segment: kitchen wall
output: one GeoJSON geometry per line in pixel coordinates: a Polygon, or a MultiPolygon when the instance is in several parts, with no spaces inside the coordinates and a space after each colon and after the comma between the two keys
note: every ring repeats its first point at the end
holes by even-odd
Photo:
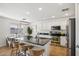
{"type": "MultiPolygon", "coordinates": [[[[59,18],[53,19],[49,19],[41,21],[39,21],[32,23],[33,31],[34,29],[33,35],[36,36],[37,32],[44,32],[42,33],[46,32],[49,33],[51,30],[51,26],[61,26],[61,29],[66,31],[66,26],[69,19],[69,18],[73,18],[71,17],[67,17],[63,18],[59,18]]],[[[61,40],[61,45],[66,46],[67,40],[66,42],[66,37],[62,36],[61,35],[61,39],[60,42],[61,40]]]]}
{"type": "Polygon", "coordinates": [[[7,36],[10,36],[10,28],[11,24],[18,22],[17,23],[19,22],[17,21],[6,17],[0,16],[0,47],[3,46],[7,45],[6,44],[6,40],[7,36]]]}
{"type": "Polygon", "coordinates": [[[32,27],[34,27],[35,28],[37,32],[42,32],[40,31],[49,32],[51,30],[51,26],[61,26],[62,31],[63,30],[66,30],[67,19],[68,21],[69,17],[68,17],[64,18],[51,19],[49,21],[49,19],[41,21],[39,21],[32,23],[32,27]]]}
{"type": "MultiPolygon", "coordinates": [[[[7,45],[6,44],[6,40],[7,36],[11,36],[10,32],[10,28],[12,25],[13,24],[21,25],[20,24],[22,23],[16,20],[12,19],[6,17],[0,16],[0,47],[3,46],[7,45]]],[[[26,31],[26,27],[24,27],[23,31],[26,31]]],[[[24,24],[23,22],[22,24],[24,24]]],[[[27,25],[27,24],[26,23],[26,25],[27,25]]]]}
{"type": "MultiPolygon", "coordinates": [[[[33,27],[33,34],[31,35],[36,36],[37,32],[49,32],[51,30],[51,26],[56,26],[60,25],[62,30],[66,30],[66,28],[67,20],[71,17],[68,17],[64,18],[60,18],[47,20],[42,21],[38,21],[31,23],[32,29],[33,27]]],[[[10,25],[12,24],[16,24],[14,23],[19,24],[20,22],[9,18],[0,16],[0,47],[6,45],[6,37],[9,36],[10,36],[10,25]]],[[[65,42],[65,40],[62,40],[67,38],[66,37],[62,37],[64,38],[62,39],[61,40],[61,44],[64,45],[65,45],[66,40],[65,42]]],[[[23,28],[24,32],[26,32],[26,28],[27,24],[25,25],[24,26],[24,30],[23,28]]],[[[24,23],[23,22],[23,24],[24,24],[24,23]]]]}

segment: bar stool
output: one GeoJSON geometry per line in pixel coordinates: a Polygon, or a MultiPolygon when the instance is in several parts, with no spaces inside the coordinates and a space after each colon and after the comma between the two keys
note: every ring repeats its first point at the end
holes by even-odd
{"type": "Polygon", "coordinates": [[[24,50],[26,55],[30,56],[30,50],[35,46],[29,45],[24,45],[25,50],[24,50]]]}
{"type": "Polygon", "coordinates": [[[39,48],[35,48],[30,51],[30,52],[32,56],[41,56],[42,55],[43,57],[44,49],[39,48]]]}
{"type": "Polygon", "coordinates": [[[19,43],[19,50],[22,50],[24,45],[26,44],[24,43],[19,43]]]}
{"type": "Polygon", "coordinates": [[[25,56],[30,54],[28,53],[30,48],[31,50],[33,47],[34,46],[30,45],[24,43],[20,43],[19,48],[19,56],[25,56]]]}
{"type": "Polygon", "coordinates": [[[26,49],[24,47],[25,43],[19,43],[19,51],[17,55],[20,56],[25,56],[24,50],[26,49]]]}

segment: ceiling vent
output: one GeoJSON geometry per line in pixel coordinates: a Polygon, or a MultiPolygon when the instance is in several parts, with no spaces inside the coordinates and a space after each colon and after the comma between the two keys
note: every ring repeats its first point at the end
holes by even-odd
{"type": "Polygon", "coordinates": [[[61,10],[64,12],[70,10],[68,9],[70,8],[65,8],[61,10]]]}

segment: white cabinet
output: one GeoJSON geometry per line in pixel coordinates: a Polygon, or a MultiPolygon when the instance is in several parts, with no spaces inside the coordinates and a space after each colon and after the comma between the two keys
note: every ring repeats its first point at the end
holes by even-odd
{"type": "Polygon", "coordinates": [[[79,48],[76,48],[76,56],[79,56],[79,48]]]}
{"type": "Polygon", "coordinates": [[[66,36],[61,36],[60,39],[60,45],[62,46],[66,46],[67,43],[66,36]]]}

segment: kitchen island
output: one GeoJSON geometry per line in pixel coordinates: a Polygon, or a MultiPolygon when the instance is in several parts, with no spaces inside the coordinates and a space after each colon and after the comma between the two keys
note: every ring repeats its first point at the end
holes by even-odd
{"type": "Polygon", "coordinates": [[[44,49],[44,54],[42,55],[47,56],[48,56],[48,51],[49,45],[51,42],[51,40],[49,39],[38,39],[40,40],[33,38],[35,39],[28,40],[23,37],[19,38],[13,38],[17,41],[19,41],[19,43],[23,43],[27,45],[31,45],[37,48],[41,48],[44,49]]]}
{"type": "Polygon", "coordinates": [[[43,54],[44,56],[48,56],[48,51],[49,45],[51,40],[49,39],[40,39],[39,42],[33,39],[31,40],[27,40],[23,42],[22,40],[22,44],[23,43],[34,46],[35,47],[44,49],[44,53],[43,54]]]}

